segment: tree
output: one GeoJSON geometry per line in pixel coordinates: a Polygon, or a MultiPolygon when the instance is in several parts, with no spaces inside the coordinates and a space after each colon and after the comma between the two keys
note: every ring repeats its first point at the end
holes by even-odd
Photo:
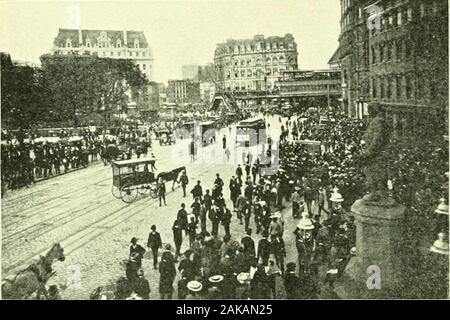
{"type": "Polygon", "coordinates": [[[144,90],[148,81],[133,62],[127,59],[121,59],[99,58],[95,56],[59,55],[42,55],[41,59],[43,71],[43,79],[51,99],[52,108],[60,121],[71,120],[77,127],[79,117],[102,113],[108,118],[113,113],[126,107],[128,102],[127,92],[133,87],[137,90],[144,90]]]}

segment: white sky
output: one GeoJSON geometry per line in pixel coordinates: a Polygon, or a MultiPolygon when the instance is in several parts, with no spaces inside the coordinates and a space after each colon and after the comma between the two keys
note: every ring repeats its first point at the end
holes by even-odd
{"type": "Polygon", "coordinates": [[[298,45],[299,57],[299,69],[326,68],[327,62],[338,45],[340,6],[338,0],[166,0],[155,1],[151,0],[84,1],[0,0],[0,51],[9,52],[13,59],[38,63],[40,54],[48,53],[59,28],[68,28],[78,24],[71,14],[78,6],[80,14],[79,21],[83,29],[143,30],[154,54],[154,75],[157,82],[165,82],[169,79],[181,78],[181,66],[187,64],[205,64],[213,61],[215,45],[229,38],[250,38],[257,34],[281,36],[287,33],[292,33],[298,45]]]}

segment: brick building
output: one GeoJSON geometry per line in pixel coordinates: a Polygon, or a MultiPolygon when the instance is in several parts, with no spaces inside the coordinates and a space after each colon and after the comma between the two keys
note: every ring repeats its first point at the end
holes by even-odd
{"type": "Polygon", "coordinates": [[[415,128],[423,128],[422,122],[431,123],[429,117],[444,117],[448,126],[448,6],[447,0],[384,0],[380,1],[356,0],[341,0],[341,34],[339,39],[340,45],[339,49],[344,91],[344,104],[350,116],[357,117],[365,116],[362,104],[369,102],[377,102],[385,106],[395,132],[409,132],[415,128]]]}
{"type": "Polygon", "coordinates": [[[282,70],[292,70],[297,68],[297,45],[292,34],[287,34],[283,37],[276,36],[266,37],[262,35],[257,35],[250,39],[237,40],[231,39],[217,45],[215,52],[214,62],[216,71],[216,89],[219,93],[225,91],[238,93],[253,92],[257,91],[264,92],[271,92],[282,70]]]}

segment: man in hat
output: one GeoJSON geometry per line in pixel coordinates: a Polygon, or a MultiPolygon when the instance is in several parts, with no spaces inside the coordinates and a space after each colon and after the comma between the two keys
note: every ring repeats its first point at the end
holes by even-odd
{"type": "Polygon", "coordinates": [[[180,255],[180,251],[182,244],[183,237],[182,236],[182,229],[180,223],[180,222],[177,218],[174,222],[172,229],[173,233],[173,238],[176,250],[175,257],[175,261],[177,261],[177,260],[180,255]]]}
{"type": "Polygon", "coordinates": [[[284,278],[284,285],[286,293],[286,298],[289,299],[298,299],[298,290],[302,288],[299,287],[300,283],[300,278],[297,276],[295,271],[296,267],[295,263],[291,262],[289,262],[286,266],[286,271],[283,278],[284,278]]]}
{"type": "Polygon", "coordinates": [[[205,206],[206,211],[209,212],[210,208],[211,210],[212,202],[212,198],[210,194],[210,190],[208,189],[207,189],[203,198],[203,203],[205,206]]]}
{"type": "Polygon", "coordinates": [[[196,221],[197,223],[199,219],[201,205],[200,200],[200,198],[196,197],[194,197],[194,201],[191,206],[193,216],[194,214],[196,221]]]}
{"type": "Polygon", "coordinates": [[[215,178],[214,185],[216,185],[218,187],[219,193],[222,193],[223,189],[224,183],[222,179],[219,174],[218,172],[216,175],[216,180],[215,178]]]}
{"type": "Polygon", "coordinates": [[[187,235],[188,217],[187,211],[185,209],[185,205],[186,204],[182,203],[180,208],[177,214],[177,220],[178,220],[180,224],[180,228],[183,230],[185,230],[185,234],[187,235]]]}
{"type": "Polygon", "coordinates": [[[282,229],[280,224],[276,215],[275,214],[270,217],[272,218],[269,227],[269,234],[272,236],[279,237],[277,236],[282,236],[282,229]]]}
{"type": "Polygon", "coordinates": [[[186,300],[201,300],[202,298],[200,294],[203,288],[203,285],[199,282],[194,280],[189,282],[188,281],[187,287],[188,291],[188,295],[186,296],[186,300]]]}
{"type": "Polygon", "coordinates": [[[223,210],[224,210],[221,221],[226,235],[230,236],[230,226],[232,215],[231,211],[227,208],[225,204],[224,203],[223,210]]]}
{"type": "Polygon", "coordinates": [[[246,231],[246,236],[245,234],[243,238],[242,236],[241,242],[244,251],[243,251],[245,256],[249,258],[254,258],[256,254],[255,248],[255,244],[253,239],[251,238],[252,230],[251,228],[247,228],[246,231]]]}
{"type": "Polygon", "coordinates": [[[247,180],[247,185],[244,190],[244,195],[247,199],[248,203],[250,203],[251,205],[253,198],[253,187],[251,181],[247,180]]]}
{"type": "Polygon", "coordinates": [[[292,215],[294,219],[298,218],[299,216],[299,209],[301,198],[299,193],[300,189],[300,187],[296,186],[294,188],[294,193],[293,193],[291,198],[292,204],[292,215]]]}
{"type": "Polygon", "coordinates": [[[215,205],[214,201],[213,204],[210,210],[209,211],[208,217],[212,224],[212,233],[213,235],[217,235],[218,233],[219,224],[220,220],[218,210],[219,212],[219,208],[215,205]]]}
{"type": "Polygon", "coordinates": [[[263,238],[259,240],[258,244],[257,255],[257,259],[262,261],[263,266],[267,266],[270,254],[270,243],[268,240],[269,233],[265,230],[262,235],[263,238]]]}
{"type": "Polygon", "coordinates": [[[312,203],[314,200],[314,192],[312,188],[308,186],[305,188],[304,197],[307,207],[308,212],[311,216],[312,212],[312,203]]]}
{"type": "Polygon", "coordinates": [[[150,286],[148,280],[144,277],[144,273],[142,269],[140,268],[137,273],[138,276],[133,286],[133,290],[137,295],[143,299],[149,299],[150,290],[150,286]]]}
{"type": "Polygon", "coordinates": [[[176,270],[174,262],[172,255],[169,250],[170,250],[170,246],[168,246],[165,251],[161,257],[161,261],[159,265],[160,278],[159,285],[159,290],[162,301],[166,298],[168,299],[172,299],[173,289],[173,283],[175,279],[176,275],[176,270]]]}
{"type": "Polygon", "coordinates": [[[199,181],[198,179],[197,183],[191,191],[192,197],[193,195],[194,201],[197,197],[200,200],[202,200],[203,192],[200,179],[199,181]]]}
{"type": "Polygon", "coordinates": [[[207,232],[206,222],[207,218],[207,211],[204,204],[201,204],[199,214],[200,225],[201,229],[201,233],[204,234],[207,232]]]}
{"type": "Polygon", "coordinates": [[[242,178],[243,172],[240,164],[239,163],[235,173],[237,177],[238,181],[239,184],[242,185],[242,178]]]}
{"type": "Polygon", "coordinates": [[[130,258],[127,262],[126,267],[126,278],[130,287],[132,288],[137,280],[138,276],[138,271],[140,268],[140,264],[138,261],[138,253],[134,252],[135,253],[131,254],[130,258]]]}
{"type": "Polygon", "coordinates": [[[241,225],[242,223],[242,219],[244,212],[245,209],[247,205],[247,200],[243,195],[239,194],[236,201],[236,208],[237,218],[239,219],[240,223],[241,225]]]}
{"type": "Polygon", "coordinates": [[[151,249],[153,257],[153,265],[154,269],[157,269],[158,257],[158,252],[159,248],[162,248],[162,243],[160,234],[156,230],[156,225],[152,225],[151,227],[151,231],[149,234],[147,243],[147,247],[151,249]]]}
{"type": "Polygon", "coordinates": [[[325,191],[323,187],[321,187],[319,188],[318,197],[318,214],[320,218],[320,216],[322,211],[323,211],[328,214],[330,213],[326,210],[325,209],[325,191]]]}
{"type": "Polygon", "coordinates": [[[160,177],[157,186],[157,191],[159,199],[159,204],[160,208],[162,205],[162,199],[164,202],[165,207],[166,205],[165,195],[166,193],[166,189],[164,181],[162,177],[160,177]]]}
{"type": "Polygon", "coordinates": [[[135,237],[133,237],[130,242],[131,242],[129,253],[129,257],[131,260],[131,257],[135,254],[136,254],[135,259],[138,264],[139,267],[141,267],[141,265],[142,259],[146,250],[139,244],[137,243],[138,239],[135,237]]]}
{"type": "Polygon", "coordinates": [[[256,184],[256,178],[259,172],[259,168],[257,164],[255,163],[257,162],[253,163],[252,167],[251,168],[252,180],[253,184],[256,184]]]}
{"type": "Polygon", "coordinates": [[[187,175],[185,170],[183,170],[181,175],[179,179],[183,192],[183,197],[186,197],[186,188],[189,182],[189,179],[187,175]]]}

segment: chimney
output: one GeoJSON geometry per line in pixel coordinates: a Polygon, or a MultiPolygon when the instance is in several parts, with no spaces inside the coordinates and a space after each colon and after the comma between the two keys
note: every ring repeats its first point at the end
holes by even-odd
{"type": "Polygon", "coordinates": [[[123,34],[124,45],[127,46],[127,31],[125,30],[124,29],[123,34]]]}
{"type": "Polygon", "coordinates": [[[83,44],[82,33],[82,32],[81,28],[78,29],[79,43],[80,48],[83,44]]]}

